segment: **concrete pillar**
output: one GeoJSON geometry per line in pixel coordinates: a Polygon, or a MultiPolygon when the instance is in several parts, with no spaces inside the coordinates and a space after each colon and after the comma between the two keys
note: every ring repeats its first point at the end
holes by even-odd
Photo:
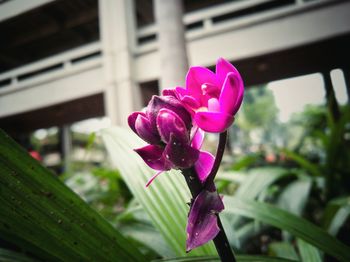
{"type": "Polygon", "coordinates": [[[158,28],[158,40],[159,46],[161,75],[160,84],[161,90],[168,87],[183,86],[185,81],[185,77],[188,69],[188,63],[184,31],[183,16],[183,8],[181,0],[155,0],[154,2],[156,21],[158,28]]]}
{"type": "Polygon", "coordinates": [[[102,45],[103,63],[103,67],[105,75],[105,108],[107,116],[111,119],[112,124],[126,126],[127,124],[127,116],[133,111],[141,109],[140,91],[134,77],[134,70],[133,51],[135,47],[135,16],[134,1],[130,0],[99,0],[99,12],[100,36],[102,45]]]}

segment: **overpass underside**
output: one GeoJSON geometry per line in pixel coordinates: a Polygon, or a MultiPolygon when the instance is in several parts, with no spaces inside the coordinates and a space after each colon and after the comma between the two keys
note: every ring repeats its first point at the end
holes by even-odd
{"type": "MultiPolygon", "coordinates": [[[[349,49],[350,43],[350,1],[325,0],[311,1],[301,5],[281,6],[270,11],[237,18],[237,14],[252,7],[276,1],[260,0],[247,0],[220,5],[186,14],[183,19],[187,28],[186,37],[190,65],[214,66],[217,58],[222,56],[233,62],[242,74],[246,86],[261,84],[276,80],[318,72],[327,73],[336,68],[340,68],[349,75],[350,61],[349,49]]],[[[102,40],[96,39],[96,32],[86,38],[91,42],[75,48],[5,72],[0,73],[0,127],[13,134],[54,126],[60,126],[89,118],[108,115],[106,103],[107,90],[113,85],[106,76],[106,43],[102,40]]],[[[130,52],[127,62],[130,66],[130,75],[121,78],[123,89],[127,85],[122,81],[128,81],[136,84],[139,93],[148,96],[156,92],[160,69],[159,56],[156,37],[157,33],[157,24],[151,24],[135,30],[134,41],[124,50],[115,49],[115,58],[125,58],[126,52],[130,52]]],[[[92,23],[100,23],[100,27],[106,26],[104,14],[96,10],[97,4],[90,0],[92,10],[88,11],[89,25],[85,30],[97,27],[92,23]]],[[[134,100],[130,93],[121,90],[119,94],[126,95],[117,99],[114,108],[123,107],[122,100],[134,100]]],[[[118,75],[126,72],[115,71],[111,74],[118,75]]],[[[47,5],[60,5],[64,0],[47,5]]],[[[126,115],[118,115],[119,119],[124,119],[126,115]]],[[[5,54],[0,54],[0,59],[4,58],[5,54]]],[[[301,1],[283,1],[292,3],[301,1]]],[[[51,6],[45,5],[46,11],[51,6]]],[[[85,19],[77,19],[77,23],[85,19]]],[[[136,7],[138,13],[140,7],[136,7]]],[[[114,89],[118,89],[117,83],[114,89]]]]}

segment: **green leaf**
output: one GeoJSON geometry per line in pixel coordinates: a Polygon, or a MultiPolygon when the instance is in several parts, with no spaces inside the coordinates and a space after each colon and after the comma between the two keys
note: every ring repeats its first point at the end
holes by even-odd
{"type": "Polygon", "coordinates": [[[88,151],[90,150],[95,142],[96,138],[96,134],[97,133],[93,132],[89,134],[87,144],[86,142],[85,150],[88,151]]]}
{"type": "Polygon", "coordinates": [[[283,258],[295,260],[299,260],[298,254],[296,252],[294,248],[290,243],[286,242],[274,242],[269,245],[269,252],[273,253],[276,256],[283,258]]]}
{"type": "MultiPolygon", "coordinates": [[[[274,257],[262,256],[242,255],[238,255],[236,256],[237,262],[289,262],[294,261],[296,260],[292,260],[274,257]]],[[[220,257],[205,256],[207,257],[201,256],[203,257],[182,257],[167,259],[156,260],[154,261],[161,262],[213,262],[220,261],[220,257]]]]}
{"type": "Polygon", "coordinates": [[[0,249],[0,261],[13,262],[36,262],[38,261],[31,258],[30,258],[24,254],[1,248],[0,249]]]}
{"type": "Polygon", "coordinates": [[[188,202],[192,199],[182,174],[178,171],[163,172],[147,189],[145,186],[148,180],[156,172],[148,167],[143,161],[133,150],[144,145],[143,141],[130,131],[120,128],[111,128],[103,131],[102,136],[110,156],[113,164],[117,167],[134,196],[143,207],[151,219],[153,224],[159,231],[177,256],[196,255],[196,256],[207,255],[215,255],[216,251],[213,243],[209,243],[186,254],[185,250],[187,217],[189,209],[188,202]]]}
{"type": "Polygon", "coordinates": [[[245,173],[234,171],[228,171],[224,172],[219,172],[216,177],[215,179],[218,180],[222,180],[226,181],[240,184],[241,183],[245,181],[247,177],[247,174],[245,173]]]}
{"type": "Polygon", "coordinates": [[[49,261],[87,261],[91,260],[104,261],[113,261],[117,258],[123,261],[144,261],[142,254],[105,220],[96,212],[89,207],[86,203],[67,187],[53,174],[41,165],[4,133],[0,130],[0,210],[0,234],[2,238],[34,253],[39,257],[49,261]]]}
{"type": "Polygon", "coordinates": [[[247,155],[242,157],[238,160],[232,165],[231,169],[236,171],[244,169],[249,167],[253,164],[257,162],[261,157],[262,156],[258,153],[252,153],[254,154],[247,155]]]}
{"type": "Polygon", "coordinates": [[[322,172],[321,171],[318,166],[312,163],[304,157],[296,153],[286,149],[285,149],[281,151],[286,154],[285,155],[293,160],[310,173],[311,175],[316,176],[323,176],[322,172]]]}
{"type": "Polygon", "coordinates": [[[338,233],[339,229],[343,226],[350,214],[350,207],[348,206],[346,207],[342,207],[337,211],[332,220],[329,226],[328,231],[331,235],[336,236],[338,233]]]}
{"type": "Polygon", "coordinates": [[[279,179],[288,175],[290,175],[286,169],[278,167],[266,167],[264,168],[255,168],[250,171],[249,175],[245,181],[241,184],[235,195],[238,197],[246,199],[253,199],[257,197],[261,193],[269,186],[279,179]]]}
{"type": "Polygon", "coordinates": [[[346,197],[342,197],[334,199],[328,202],[326,207],[324,211],[323,220],[322,224],[324,229],[327,229],[328,232],[333,235],[336,235],[339,229],[345,221],[350,212],[350,197],[348,196],[346,197]]]}
{"type": "Polygon", "coordinates": [[[322,229],[316,226],[310,222],[285,211],[268,204],[249,200],[244,200],[236,197],[224,196],[225,209],[224,212],[243,216],[253,218],[265,223],[287,231],[292,234],[301,239],[342,261],[350,261],[349,247],[342,243],[322,229]]]}
{"type": "Polygon", "coordinates": [[[132,238],[150,249],[154,251],[162,257],[174,257],[175,255],[171,248],[167,244],[161,234],[155,229],[150,220],[148,216],[144,210],[140,205],[135,206],[131,204],[126,211],[123,212],[118,218],[118,227],[124,235],[132,238]]]}
{"type": "Polygon", "coordinates": [[[123,232],[123,235],[131,237],[154,251],[162,257],[170,257],[175,256],[174,252],[170,248],[159,233],[152,225],[148,225],[144,223],[134,222],[120,227],[121,232],[123,232]]]}
{"type": "MultiPolygon", "coordinates": [[[[235,194],[235,196],[239,197],[243,199],[254,199],[258,197],[262,193],[271,185],[278,180],[290,174],[288,172],[286,169],[278,167],[263,167],[261,168],[255,168],[249,171],[249,173],[239,187],[235,194]]],[[[231,216],[230,221],[235,226],[239,224],[240,218],[237,216],[231,216]]],[[[230,239],[231,241],[234,239],[230,239]]]]}
{"type": "Polygon", "coordinates": [[[277,205],[279,207],[296,215],[301,215],[308,199],[309,194],[311,189],[312,183],[311,179],[305,178],[303,179],[299,179],[288,184],[283,191],[279,197],[277,205]]]}
{"type": "Polygon", "coordinates": [[[322,259],[319,250],[313,246],[304,241],[300,239],[297,239],[297,243],[301,257],[303,262],[310,262],[308,261],[317,262],[322,262],[322,259]]]}
{"type": "MultiPolygon", "coordinates": [[[[286,169],[279,167],[264,167],[260,168],[255,168],[250,170],[248,174],[244,175],[240,173],[234,172],[227,172],[220,174],[219,178],[222,178],[227,180],[231,179],[235,179],[239,178],[241,182],[239,187],[235,194],[237,196],[244,199],[254,199],[266,191],[266,189],[278,180],[284,177],[291,175],[286,169]]],[[[240,249],[242,245],[250,236],[258,233],[259,224],[251,225],[246,227],[242,224],[241,217],[240,217],[231,213],[228,217],[225,212],[221,216],[223,219],[223,223],[231,226],[229,227],[225,226],[225,229],[233,232],[227,235],[230,244],[240,249]],[[245,230],[246,234],[244,235],[241,229],[245,230]]]]}

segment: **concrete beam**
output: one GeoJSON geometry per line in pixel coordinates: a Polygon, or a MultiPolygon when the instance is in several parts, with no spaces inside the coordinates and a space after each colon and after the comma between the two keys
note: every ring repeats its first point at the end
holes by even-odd
{"type": "Polygon", "coordinates": [[[51,81],[46,81],[40,84],[19,89],[17,91],[4,94],[0,96],[0,117],[3,117],[37,109],[65,102],[71,100],[103,92],[104,88],[102,67],[97,67],[64,77],[60,78],[52,78],[51,81]]]}
{"type": "MultiPolygon", "coordinates": [[[[213,65],[218,57],[224,57],[229,60],[234,61],[247,60],[256,57],[268,54],[298,47],[350,33],[350,1],[338,1],[333,4],[324,5],[305,10],[305,12],[300,11],[283,16],[281,16],[242,27],[232,26],[231,29],[228,25],[224,30],[209,34],[196,38],[187,37],[187,48],[191,65],[202,65],[209,66],[213,65]]],[[[140,82],[147,82],[155,79],[159,79],[160,66],[159,59],[159,52],[156,48],[147,52],[139,54],[136,59],[136,74],[140,82]]]]}
{"type": "Polygon", "coordinates": [[[2,4],[0,4],[0,21],[3,21],[19,15],[30,10],[37,8],[42,5],[47,4],[54,1],[55,0],[32,0],[28,1],[22,0],[12,0],[6,2],[2,4]]]}

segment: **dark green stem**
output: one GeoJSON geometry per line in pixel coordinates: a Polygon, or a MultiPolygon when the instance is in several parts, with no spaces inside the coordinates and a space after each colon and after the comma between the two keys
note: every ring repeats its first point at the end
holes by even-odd
{"type": "MultiPolygon", "coordinates": [[[[220,134],[220,138],[217,151],[216,157],[214,162],[213,167],[204,185],[199,181],[197,174],[194,168],[187,169],[183,170],[183,174],[185,178],[192,195],[193,201],[203,189],[211,188],[211,184],[212,184],[217,172],[221,162],[225,148],[227,136],[227,132],[225,132],[220,134]]],[[[226,235],[220,219],[219,214],[217,214],[217,222],[220,229],[218,234],[213,240],[221,261],[226,262],[235,262],[236,260],[233,252],[231,248],[226,235]]]]}
{"type": "Polygon", "coordinates": [[[331,72],[323,72],[324,85],[326,93],[326,99],[327,105],[332,117],[334,122],[338,122],[340,118],[340,111],[339,107],[335,94],[334,89],[331,78],[330,73],[331,72]]]}
{"type": "Polygon", "coordinates": [[[210,186],[213,182],[221,163],[222,159],[224,153],[227,140],[227,131],[220,133],[220,134],[218,146],[216,154],[214,163],[211,171],[206,180],[205,184],[205,188],[209,188],[210,186]]]}

